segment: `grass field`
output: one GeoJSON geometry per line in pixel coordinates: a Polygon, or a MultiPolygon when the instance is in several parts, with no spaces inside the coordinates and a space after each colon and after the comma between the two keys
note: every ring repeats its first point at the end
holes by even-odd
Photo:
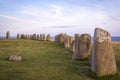
{"type": "Polygon", "coordinates": [[[82,60],[72,60],[72,57],[73,53],[69,52],[69,50],[63,48],[63,44],[54,42],[41,41],[25,40],[2,40],[1,38],[0,43],[0,80],[120,80],[120,43],[113,43],[114,50],[116,58],[118,73],[115,75],[113,75],[105,77],[98,78],[95,74],[90,71],[90,67],[88,63],[88,59],[82,60]],[[19,62],[16,62],[8,61],[8,57],[13,54],[16,54],[21,56],[23,57],[23,61],[19,62]]]}

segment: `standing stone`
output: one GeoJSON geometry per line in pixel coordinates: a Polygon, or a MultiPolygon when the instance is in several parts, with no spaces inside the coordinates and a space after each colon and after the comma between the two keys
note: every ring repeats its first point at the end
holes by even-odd
{"type": "Polygon", "coordinates": [[[21,34],[21,39],[24,39],[24,34],[21,34]]]}
{"type": "Polygon", "coordinates": [[[40,34],[40,41],[42,41],[42,34],[40,34]]]}
{"type": "Polygon", "coordinates": [[[70,44],[71,44],[70,40],[70,36],[66,35],[66,37],[64,39],[64,47],[66,48],[70,48],[70,44]]]}
{"type": "Polygon", "coordinates": [[[21,39],[26,39],[26,35],[25,34],[21,34],[21,39]]]}
{"type": "Polygon", "coordinates": [[[32,35],[28,34],[28,38],[30,41],[31,37],[31,36],[32,35]]]}
{"type": "Polygon", "coordinates": [[[30,40],[32,40],[32,34],[30,34],[30,40]]]}
{"type": "Polygon", "coordinates": [[[47,35],[43,34],[43,41],[46,41],[46,36],[47,35]]]}
{"type": "Polygon", "coordinates": [[[74,38],[75,40],[74,36],[70,36],[70,48],[69,48],[71,52],[74,52],[75,50],[75,43],[74,38]]]}
{"type": "Polygon", "coordinates": [[[74,39],[74,36],[70,36],[70,43],[71,45],[74,39]]]}
{"type": "Polygon", "coordinates": [[[20,39],[20,34],[17,34],[17,39],[20,39]]]}
{"type": "Polygon", "coordinates": [[[81,34],[75,34],[75,50],[77,47],[78,42],[80,35],[81,34]]]}
{"type": "Polygon", "coordinates": [[[58,42],[59,42],[59,35],[56,35],[55,37],[55,41],[58,42]]]}
{"type": "Polygon", "coordinates": [[[75,40],[73,40],[71,44],[70,49],[71,52],[75,52],[75,40]]]}
{"type": "Polygon", "coordinates": [[[32,36],[33,40],[37,40],[37,35],[34,33],[32,36]]]}
{"type": "Polygon", "coordinates": [[[66,33],[61,33],[59,37],[59,41],[63,43],[66,36],[66,33]]]}
{"type": "Polygon", "coordinates": [[[51,38],[49,33],[46,38],[47,41],[51,41],[51,38]]]}
{"type": "Polygon", "coordinates": [[[108,75],[117,73],[116,63],[115,58],[113,51],[112,43],[111,42],[111,38],[110,34],[106,31],[102,29],[98,28],[96,28],[94,34],[94,41],[93,48],[91,56],[91,70],[96,73],[98,77],[108,75]]]}
{"type": "Polygon", "coordinates": [[[26,34],[25,37],[25,39],[28,39],[28,34],[26,34]]]}
{"type": "Polygon", "coordinates": [[[40,40],[40,36],[41,35],[37,34],[37,40],[40,40]]]}
{"type": "Polygon", "coordinates": [[[6,34],[6,39],[10,39],[10,32],[8,30],[6,34]]]}
{"type": "Polygon", "coordinates": [[[83,59],[87,58],[90,54],[91,48],[91,36],[88,34],[83,34],[79,37],[78,41],[77,46],[75,50],[75,52],[72,58],[73,60],[78,59],[83,59]]]}
{"type": "Polygon", "coordinates": [[[63,43],[66,36],[66,33],[61,33],[55,36],[55,40],[56,42],[60,42],[63,43]]]}
{"type": "Polygon", "coordinates": [[[27,39],[31,40],[30,39],[30,34],[27,34],[27,39]]]}

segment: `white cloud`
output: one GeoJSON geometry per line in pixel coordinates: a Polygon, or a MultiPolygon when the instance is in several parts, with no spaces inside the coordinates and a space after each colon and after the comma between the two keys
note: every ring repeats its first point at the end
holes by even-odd
{"type": "Polygon", "coordinates": [[[62,7],[54,4],[51,5],[51,6],[53,9],[53,16],[54,14],[57,18],[58,17],[62,15],[62,7]]]}
{"type": "Polygon", "coordinates": [[[48,17],[49,15],[49,13],[43,9],[42,10],[38,8],[31,6],[25,6],[27,7],[23,7],[23,10],[22,8],[21,13],[27,15],[37,17],[48,17]]]}
{"type": "MultiPolygon", "coordinates": [[[[0,15],[0,16],[5,18],[10,19],[23,23],[29,24],[33,24],[39,26],[64,26],[79,25],[85,26],[88,25],[99,25],[107,22],[109,18],[108,14],[106,12],[102,11],[98,11],[90,10],[85,7],[81,7],[77,8],[77,10],[73,8],[70,12],[69,9],[69,7],[66,7],[62,6],[62,7],[59,5],[60,6],[54,4],[50,5],[47,9],[42,8],[38,8],[31,6],[29,6],[23,7],[21,11],[20,12],[24,16],[20,17],[17,17],[4,15],[0,15]]],[[[32,28],[32,25],[31,26],[32,28]]]]}
{"type": "Polygon", "coordinates": [[[27,15],[40,18],[51,19],[57,19],[57,20],[61,19],[62,15],[62,7],[57,5],[51,4],[53,5],[51,5],[47,8],[41,8],[30,6],[23,7],[23,10],[22,8],[21,13],[27,15]]]}
{"type": "MultiPolygon", "coordinates": [[[[42,8],[30,6],[23,7],[21,10],[22,11],[19,11],[22,16],[12,16],[4,15],[0,14],[0,17],[3,17],[7,19],[10,19],[17,22],[11,24],[17,26],[17,29],[15,26],[14,29],[10,29],[13,31],[19,32],[17,31],[26,32],[50,32],[54,34],[56,33],[65,32],[70,34],[73,33],[87,32],[90,33],[90,31],[93,35],[93,31],[95,27],[98,27],[105,24],[108,24],[108,21],[112,21],[110,18],[109,14],[105,11],[100,10],[94,11],[96,10],[92,10],[86,7],[78,7],[72,8],[59,5],[53,4],[52,4],[47,7],[47,8],[42,7],[42,8]],[[50,26],[55,26],[53,27],[48,27],[50,26]],[[63,28],[64,26],[68,26],[64,28],[63,28]],[[56,25],[56,29],[55,27],[56,25]]],[[[116,24],[119,24],[119,22],[114,22],[114,26],[116,24]]],[[[111,24],[110,22],[109,24],[111,24]]]]}
{"type": "Polygon", "coordinates": [[[21,22],[32,23],[39,23],[36,21],[25,19],[18,17],[11,16],[0,14],[0,17],[6,18],[12,20],[21,22]]]}

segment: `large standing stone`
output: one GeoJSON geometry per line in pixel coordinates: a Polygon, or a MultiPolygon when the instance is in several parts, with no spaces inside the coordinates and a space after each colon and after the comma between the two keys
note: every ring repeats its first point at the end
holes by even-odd
{"type": "Polygon", "coordinates": [[[98,77],[108,75],[117,73],[116,63],[115,58],[113,51],[112,43],[111,42],[111,38],[110,34],[106,31],[102,29],[98,28],[96,28],[94,34],[94,41],[93,48],[91,56],[91,70],[96,73],[98,77]]]}
{"type": "Polygon", "coordinates": [[[77,47],[78,42],[80,35],[81,34],[75,34],[75,50],[77,47]]]}
{"type": "Polygon", "coordinates": [[[71,40],[70,36],[66,35],[66,37],[64,39],[64,47],[66,48],[70,48],[70,43],[71,45],[70,38],[71,40]]]}
{"type": "Polygon", "coordinates": [[[40,36],[41,35],[37,34],[37,40],[40,40],[40,36]]]}
{"type": "Polygon", "coordinates": [[[32,34],[30,34],[30,40],[32,40],[32,34]]]}
{"type": "Polygon", "coordinates": [[[10,39],[10,32],[8,30],[6,34],[6,39],[10,39]]]}
{"type": "Polygon", "coordinates": [[[25,34],[25,39],[28,39],[28,34],[25,34]]]}
{"type": "Polygon", "coordinates": [[[44,40],[43,39],[43,37],[41,33],[40,35],[40,41],[44,40]]]}
{"type": "Polygon", "coordinates": [[[55,41],[58,42],[59,42],[59,34],[55,36],[55,41]]]}
{"type": "Polygon", "coordinates": [[[30,41],[31,37],[31,36],[32,35],[28,34],[28,38],[30,41]]]}
{"type": "Polygon", "coordinates": [[[66,36],[66,33],[61,33],[55,36],[55,40],[56,42],[60,42],[63,43],[66,36]]]}
{"type": "Polygon", "coordinates": [[[83,59],[87,58],[90,54],[91,46],[91,36],[88,34],[83,34],[79,37],[78,41],[77,46],[75,50],[75,52],[72,58],[73,59],[83,59]]]}
{"type": "Polygon", "coordinates": [[[74,52],[75,50],[75,42],[74,38],[75,40],[74,36],[70,36],[70,48],[69,48],[71,52],[74,52]]]}
{"type": "Polygon", "coordinates": [[[34,40],[37,40],[37,35],[34,33],[32,36],[33,41],[34,40]]]}
{"type": "Polygon", "coordinates": [[[70,49],[71,52],[75,52],[75,40],[73,40],[71,44],[70,49]]]}
{"type": "Polygon", "coordinates": [[[61,33],[59,37],[60,37],[60,42],[62,42],[63,43],[66,36],[66,33],[61,33]]]}
{"type": "Polygon", "coordinates": [[[20,34],[18,32],[17,37],[17,39],[20,39],[20,34]]]}
{"type": "Polygon", "coordinates": [[[46,41],[46,36],[47,35],[43,34],[43,41],[46,41]]]}
{"type": "Polygon", "coordinates": [[[70,36],[70,41],[71,45],[74,40],[75,39],[74,36],[70,36]]]}
{"type": "Polygon", "coordinates": [[[27,37],[23,34],[21,34],[21,39],[25,39],[27,37]]]}
{"type": "Polygon", "coordinates": [[[47,41],[51,41],[51,38],[49,33],[46,38],[47,41]]]}
{"type": "Polygon", "coordinates": [[[55,36],[55,41],[58,42],[59,42],[59,34],[55,36]]]}

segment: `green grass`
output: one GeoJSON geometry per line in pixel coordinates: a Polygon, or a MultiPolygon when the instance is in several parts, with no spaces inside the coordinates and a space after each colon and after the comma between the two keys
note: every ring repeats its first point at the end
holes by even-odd
{"type": "Polygon", "coordinates": [[[63,44],[54,42],[41,41],[27,40],[6,40],[2,39],[4,40],[0,40],[0,80],[119,80],[120,78],[120,44],[115,44],[114,46],[114,50],[116,57],[117,64],[118,70],[118,74],[117,74],[113,76],[102,77],[100,78],[96,77],[96,75],[90,71],[90,67],[88,63],[88,59],[82,60],[72,60],[72,57],[73,53],[72,53],[68,50],[64,49],[63,44]],[[13,54],[16,54],[21,56],[23,57],[23,61],[19,62],[16,62],[8,61],[8,57],[13,54]]]}

